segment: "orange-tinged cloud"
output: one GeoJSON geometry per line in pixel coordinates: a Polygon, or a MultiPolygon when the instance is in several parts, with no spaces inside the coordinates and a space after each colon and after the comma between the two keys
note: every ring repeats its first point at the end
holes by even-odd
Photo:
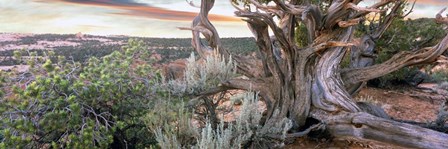
{"type": "MultiPolygon", "coordinates": [[[[197,13],[181,11],[169,10],[162,8],[136,3],[129,2],[127,3],[119,2],[111,0],[52,0],[66,3],[84,5],[102,7],[111,8],[120,10],[124,10],[127,12],[123,12],[111,13],[114,14],[133,16],[137,16],[146,17],[164,20],[183,21],[190,21],[194,19],[197,15],[197,13]]],[[[221,15],[209,14],[209,18],[213,21],[239,22],[242,21],[235,17],[225,16],[221,15]]]]}
{"type": "MultiPolygon", "coordinates": [[[[418,4],[433,5],[446,5],[448,8],[448,0],[417,0],[416,3],[418,4]]],[[[411,3],[414,1],[411,1],[413,0],[409,1],[411,3]]]]}
{"type": "MultiPolygon", "coordinates": [[[[448,7],[448,0],[415,0],[416,2],[416,4],[431,5],[442,5],[442,6],[444,5],[448,7]]],[[[364,2],[378,2],[382,0],[380,0],[364,0],[364,2]]],[[[412,4],[415,1],[413,0],[407,0],[409,1],[407,2],[412,4]]]]}

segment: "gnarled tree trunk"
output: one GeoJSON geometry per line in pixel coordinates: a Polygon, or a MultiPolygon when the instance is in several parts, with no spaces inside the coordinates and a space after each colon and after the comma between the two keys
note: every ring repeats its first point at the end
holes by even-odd
{"type": "MultiPolygon", "coordinates": [[[[368,7],[359,7],[358,3],[363,0],[340,0],[324,1],[326,5],[316,6],[305,0],[273,0],[268,4],[253,0],[246,0],[243,6],[231,1],[237,11],[234,13],[245,20],[253,33],[261,55],[261,59],[249,59],[235,55],[231,56],[238,62],[238,71],[250,79],[233,79],[222,82],[222,86],[231,89],[255,90],[260,93],[267,105],[267,115],[261,125],[266,128],[273,127],[279,119],[288,118],[294,122],[294,126],[291,131],[293,134],[304,127],[308,118],[312,117],[323,123],[333,136],[340,137],[353,137],[361,139],[367,139],[390,143],[408,147],[425,148],[448,148],[448,134],[442,133],[418,126],[397,122],[389,118],[382,110],[363,103],[356,103],[351,96],[357,93],[364,85],[366,81],[388,74],[403,67],[431,62],[448,49],[448,35],[437,45],[398,54],[382,64],[374,64],[375,54],[375,43],[390,25],[394,18],[401,17],[400,12],[405,2],[404,0],[383,0],[368,7]],[[359,38],[354,37],[356,26],[364,21],[368,14],[373,12],[381,16],[373,20],[370,30],[359,38]],[[304,26],[306,30],[307,42],[295,41],[296,32],[300,26],[304,26]],[[350,55],[350,67],[342,70],[340,65],[346,53],[350,55]]],[[[202,0],[200,13],[194,20],[191,29],[193,33],[192,45],[203,58],[214,50],[229,58],[231,54],[222,47],[217,31],[207,17],[214,4],[214,0],[202,0]],[[200,33],[206,39],[208,44],[202,43],[200,39],[200,33]]],[[[448,19],[441,16],[442,10],[437,16],[437,20],[441,23],[447,23],[448,19]]],[[[299,135],[289,135],[295,137],[299,135]]]]}

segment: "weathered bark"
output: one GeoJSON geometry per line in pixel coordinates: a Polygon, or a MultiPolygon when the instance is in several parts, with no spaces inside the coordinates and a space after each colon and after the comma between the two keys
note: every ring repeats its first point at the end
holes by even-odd
{"type": "Polygon", "coordinates": [[[448,141],[448,134],[446,134],[435,131],[418,126],[398,122],[388,119],[381,118],[365,113],[346,113],[335,116],[322,117],[321,113],[317,112],[312,114],[317,114],[319,119],[325,119],[327,124],[327,128],[334,137],[347,137],[361,139],[373,140],[397,145],[406,147],[417,148],[426,148],[441,149],[448,148],[447,139],[448,141]]]}
{"type": "MultiPolygon", "coordinates": [[[[448,147],[444,142],[448,141],[448,135],[443,133],[420,127],[395,121],[391,119],[380,109],[361,103],[356,103],[351,96],[361,89],[365,81],[382,76],[406,66],[425,63],[433,61],[448,49],[448,34],[437,46],[424,48],[420,50],[402,53],[381,64],[374,65],[375,54],[375,43],[392,23],[393,19],[398,17],[405,0],[384,0],[365,8],[356,5],[363,0],[334,0],[322,11],[319,6],[297,0],[274,0],[272,4],[263,4],[255,0],[248,0],[246,4],[242,6],[232,3],[237,10],[234,14],[244,18],[253,34],[259,49],[261,59],[254,60],[232,54],[222,48],[217,31],[207,18],[208,13],[213,6],[215,0],[202,0],[200,14],[194,19],[192,28],[193,34],[192,46],[204,57],[215,50],[226,57],[235,58],[238,64],[238,71],[251,79],[233,79],[222,82],[222,86],[204,93],[205,95],[230,89],[241,89],[258,91],[267,104],[267,115],[261,124],[263,128],[275,127],[276,122],[283,118],[288,118],[294,122],[293,133],[300,129],[304,129],[307,118],[312,117],[326,124],[331,133],[336,137],[349,136],[362,139],[367,139],[397,144],[402,146],[419,148],[432,147],[441,148],[448,147]],[[372,20],[376,25],[358,39],[353,39],[356,25],[363,22],[362,18],[371,12],[378,12],[382,17],[378,20],[372,20]],[[299,45],[295,39],[298,24],[304,25],[307,30],[306,35],[308,42],[299,45]],[[340,65],[344,55],[350,51],[351,61],[349,69],[341,70],[340,65]],[[200,41],[200,33],[208,41],[208,45],[200,41]]],[[[441,16],[441,11],[437,16],[437,20],[442,23],[448,23],[447,19],[441,16]]]]}

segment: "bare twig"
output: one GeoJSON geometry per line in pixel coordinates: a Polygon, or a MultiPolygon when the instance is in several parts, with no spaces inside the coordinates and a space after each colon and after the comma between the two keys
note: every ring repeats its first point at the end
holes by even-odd
{"type": "Polygon", "coordinates": [[[339,27],[345,28],[348,27],[356,25],[358,25],[362,19],[360,18],[355,18],[357,19],[353,19],[346,21],[339,21],[338,23],[339,27]]]}
{"type": "Polygon", "coordinates": [[[413,10],[415,6],[417,0],[414,0],[414,1],[410,9],[407,13],[402,16],[402,17],[406,17],[413,12],[413,10]]]}
{"type": "Polygon", "coordinates": [[[362,12],[373,12],[380,13],[378,12],[383,12],[386,10],[382,10],[375,8],[363,7],[365,8],[361,7],[360,7],[353,3],[349,3],[345,6],[348,8],[354,9],[354,10],[362,12]]]}
{"type": "Polygon", "coordinates": [[[193,1],[186,0],[186,1],[189,5],[193,7],[199,8],[201,7],[193,3],[193,1]]]}

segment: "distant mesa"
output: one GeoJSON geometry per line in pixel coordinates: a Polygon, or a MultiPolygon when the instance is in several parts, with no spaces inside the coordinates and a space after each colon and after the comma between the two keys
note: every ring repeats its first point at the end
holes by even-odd
{"type": "Polygon", "coordinates": [[[84,34],[83,34],[80,32],[79,32],[74,36],[79,39],[83,39],[84,38],[84,34]]]}

